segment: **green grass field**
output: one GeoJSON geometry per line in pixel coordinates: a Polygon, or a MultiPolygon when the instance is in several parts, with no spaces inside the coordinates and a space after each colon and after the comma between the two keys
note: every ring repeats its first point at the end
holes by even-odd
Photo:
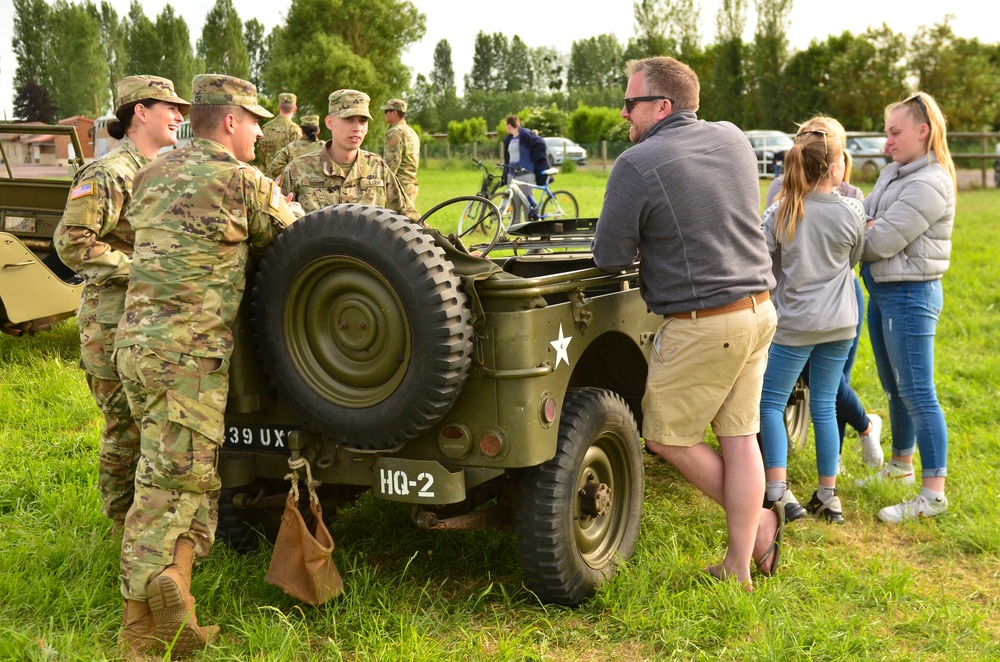
{"type": "MultiPolygon", "coordinates": [[[[523,586],[514,537],[500,531],[437,533],[418,530],[410,524],[408,506],[364,498],[332,522],[336,560],[345,579],[346,594],[319,609],[301,605],[264,582],[270,550],[241,556],[220,545],[196,572],[193,589],[201,622],[222,625],[222,640],[195,660],[776,660],[1000,660],[1000,488],[996,479],[1000,440],[996,432],[996,402],[1000,389],[1000,270],[997,266],[999,191],[992,189],[960,193],[952,265],[945,279],[946,303],[938,333],[937,384],[951,433],[948,491],[951,510],[940,518],[894,526],[877,522],[876,510],[909,495],[905,488],[861,491],[852,479],[865,474],[850,436],[845,446],[848,475],[840,482],[847,523],[841,528],[806,519],[788,526],[780,576],[756,581],[755,593],[708,581],[700,569],[723,558],[725,541],[724,513],[665,465],[646,456],[647,494],[638,549],[617,577],[592,600],[576,610],[542,605],[523,586]]],[[[113,660],[122,604],[117,582],[119,549],[101,512],[95,487],[100,420],[77,366],[79,340],[72,320],[28,338],[0,337],[0,660],[113,660]]],[[[453,195],[475,192],[480,178],[476,171],[427,168],[421,175],[420,209],[453,195]]],[[[558,185],[578,195],[582,216],[599,213],[606,174],[582,171],[559,176],[558,185]]],[[[869,409],[887,417],[866,334],[852,380],[869,409]]],[[[815,457],[809,448],[792,457],[788,474],[801,497],[814,489],[815,457]]]]}

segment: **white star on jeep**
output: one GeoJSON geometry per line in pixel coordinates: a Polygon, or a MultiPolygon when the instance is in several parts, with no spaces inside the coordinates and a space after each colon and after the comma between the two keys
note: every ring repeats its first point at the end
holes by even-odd
{"type": "Polygon", "coordinates": [[[573,337],[564,337],[563,328],[560,322],[559,333],[559,337],[556,341],[551,341],[550,344],[556,351],[557,355],[555,367],[557,368],[560,361],[565,361],[569,365],[567,349],[573,337]]]}

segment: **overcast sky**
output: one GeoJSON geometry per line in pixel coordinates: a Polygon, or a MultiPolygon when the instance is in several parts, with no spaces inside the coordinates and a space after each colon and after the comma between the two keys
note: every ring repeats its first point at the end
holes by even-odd
{"type": "MultiPolygon", "coordinates": [[[[471,68],[475,35],[479,31],[502,32],[512,38],[516,33],[529,47],[550,46],[568,54],[573,41],[611,32],[624,44],[634,35],[633,1],[629,0],[610,0],[597,3],[577,0],[552,0],[526,3],[502,14],[503,2],[482,2],[479,9],[472,11],[469,3],[459,3],[454,0],[411,0],[426,17],[426,35],[422,41],[410,47],[403,59],[413,72],[427,74],[432,70],[434,46],[443,38],[451,45],[458,90],[462,93],[462,78],[471,68]]],[[[831,3],[821,3],[814,0],[796,0],[790,18],[789,38],[793,49],[804,49],[812,39],[824,40],[827,36],[849,30],[856,34],[885,23],[895,31],[911,36],[921,27],[940,23],[948,12],[953,14],[952,28],[960,37],[976,37],[986,43],[1000,43],[1000,3],[980,0],[951,0],[947,2],[920,0],[841,0],[831,3]]],[[[0,118],[11,117],[13,90],[12,82],[16,61],[11,47],[13,16],[13,0],[0,0],[0,118]]],[[[244,21],[255,16],[268,30],[284,20],[290,0],[242,0],[235,3],[244,21]]],[[[174,0],[169,3],[187,22],[193,42],[197,41],[212,0],[174,0]]],[[[703,43],[713,42],[715,35],[715,15],[722,0],[695,0],[700,4],[701,38],[703,43]]],[[[146,15],[154,19],[168,2],[164,0],[142,0],[146,15]]],[[[121,16],[127,13],[130,0],[110,0],[121,16]]],[[[747,38],[752,38],[755,19],[750,3],[747,38]]]]}

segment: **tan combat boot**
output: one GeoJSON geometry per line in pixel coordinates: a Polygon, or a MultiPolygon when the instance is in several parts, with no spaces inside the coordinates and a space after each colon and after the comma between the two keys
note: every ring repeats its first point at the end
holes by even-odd
{"type": "Polygon", "coordinates": [[[124,607],[122,628],[118,640],[119,646],[132,654],[144,654],[155,641],[156,629],[154,618],[147,602],[136,600],[126,600],[124,607]]]}
{"type": "Polygon", "coordinates": [[[195,555],[194,543],[185,538],[179,538],[175,546],[173,562],[147,584],[147,595],[155,623],[155,635],[166,646],[171,647],[171,658],[175,659],[202,648],[218,639],[220,629],[216,626],[199,627],[195,612],[195,599],[190,595],[191,576],[195,555]]]}

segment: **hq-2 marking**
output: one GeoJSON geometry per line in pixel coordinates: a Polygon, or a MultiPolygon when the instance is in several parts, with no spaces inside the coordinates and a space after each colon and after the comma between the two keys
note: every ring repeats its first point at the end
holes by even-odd
{"type": "Polygon", "coordinates": [[[409,479],[408,474],[403,470],[380,469],[379,485],[381,494],[388,496],[409,496],[412,488],[418,488],[417,496],[423,498],[431,498],[435,497],[435,492],[431,489],[434,483],[434,475],[427,472],[422,472],[413,480],[409,479]]]}

